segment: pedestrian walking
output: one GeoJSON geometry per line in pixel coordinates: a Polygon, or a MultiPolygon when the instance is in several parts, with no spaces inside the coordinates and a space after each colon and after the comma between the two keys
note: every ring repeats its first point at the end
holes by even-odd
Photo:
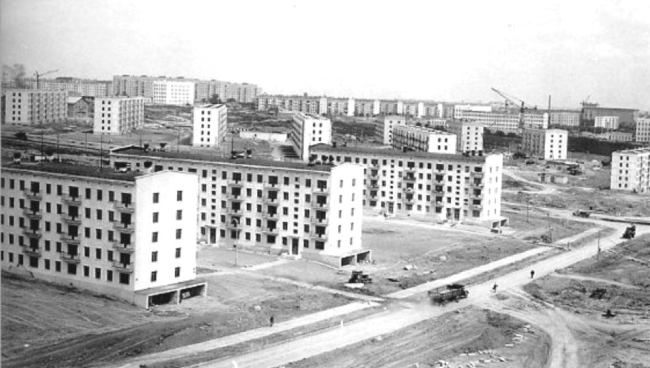
{"type": "Polygon", "coordinates": [[[535,271],[533,270],[530,271],[531,279],[534,277],[535,271]]]}
{"type": "Polygon", "coordinates": [[[498,285],[495,283],[492,289],[494,293],[495,292],[496,293],[498,285]]]}
{"type": "Polygon", "coordinates": [[[270,327],[273,327],[274,321],[274,316],[271,316],[269,322],[270,320],[270,327]]]}

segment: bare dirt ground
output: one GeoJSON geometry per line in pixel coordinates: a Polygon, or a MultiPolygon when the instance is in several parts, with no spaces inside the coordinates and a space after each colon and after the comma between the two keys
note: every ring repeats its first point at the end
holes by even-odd
{"type": "MultiPolygon", "coordinates": [[[[327,367],[451,367],[465,366],[469,363],[491,365],[510,368],[531,367],[545,367],[549,348],[549,336],[538,329],[506,315],[472,307],[466,307],[457,312],[447,313],[435,319],[422,322],[391,334],[349,346],[345,348],[287,365],[292,368],[327,367]]],[[[424,304],[423,308],[433,308],[424,304]]]]}
{"type": "Polygon", "coordinates": [[[2,365],[8,367],[79,367],[117,361],[130,357],[199,342],[267,325],[270,314],[279,322],[302,315],[348,303],[350,299],[344,297],[241,275],[207,276],[209,284],[207,297],[186,300],[181,305],[156,307],[149,312],[121,302],[94,296],[85,292],[71,291],[40,282],[3,275],[2,294],[2,365]]]}

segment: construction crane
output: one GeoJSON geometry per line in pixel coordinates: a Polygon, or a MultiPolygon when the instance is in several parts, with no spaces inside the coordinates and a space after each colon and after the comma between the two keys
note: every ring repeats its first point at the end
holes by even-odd
{"type": "Polygon", "coordinates": [[[38,91],[39,87],[39,83],[40,77],[51,74],[59,71],[57,70],[54,70],[39,74],[38,70],[37,72],[36,70],[34,74],[36,78],[36,88],[38,91]]]}
{"type": "MultiPolygon", "coordinates": [[[[506,100],[505,105],[507,110],[512,107],[519,106],[519,127],[523,129],[524,121],[524,114],[526,109],[528,108],[523,100],[507,94],[494,88],[490,88],[495,92],[506,100]]],[[[535,105],[534,109],[536,110],[537,108],[535,105]]]]}

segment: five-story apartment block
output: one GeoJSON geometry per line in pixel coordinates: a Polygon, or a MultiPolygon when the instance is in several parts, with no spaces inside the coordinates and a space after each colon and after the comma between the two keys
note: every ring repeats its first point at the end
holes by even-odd
{"type": "Polygon", "coordinates": [[[377,140],[385,145],[392,145],[393,141],[393,132],[395,127],[400,126],[406,126],[406,117],[394,115],[384,116],[383,120],[378,121],[375,126],[375,135],[377,140]]]}
{"type": "Polygon", "coordinates": [[[364,175],[364,206],[389,216],[397,213],[430,216],[437,221],[453,221],[474,223],[493,228],[507,224],[507,219],[501,216],[502,155],[473,156],[467,155],[438,154],[419,152],[404,152],[351,147],[342,147],[336,148],[325,145],[312,146],[312,155],[325,156],[337,163],[344,164],[350,163],[363,167],[364,175]]]}
{"type": "Polygon", "coordinates": [[[309,146],[316,144],[331,144],[332,140],[332,126],[330,120],[313,114],[301,113],[300,112],[293,115],[293,123],[291,129],[290,138],[297,154],[301,159],[306,160],[309,158],[309,146]]]}
{"type": "Polygon", "coordinates": [[[220,104],[210,105],[195,106],[193,110],[193,136],[192,145],[198,147],[214,147],[224,140],[227,132],[227,109],[226,105],[220,104]]]}
{"type": "Polygon", "coordinates": [[[145,98],[141,97],[96,97],[94,103],[94,107],[93,134],[125,134],[133,130],[142,128],[144,124],[144,110],[145,98]]]}
{"type": "Polygon", "coordinates": [[[457,152],[483,152],[483,143],[484,125],[480,123],[461,121],[450,121],[446,123],[448,131],[456,135],[457,139],[457,152]]]}
{"type": "Polygon", "coordinates": [[[650,190],[650,148],[639,148],[635,149],[614,152],[612,155],[610,183],[610,189],[615,190],[628,191],[638,193],[648,193],[650,190]]]}
{"type": "Polygon", "coordinates": [[[5,123],[13,125],[37,125],[42,124],[57,123],[66,119],[67,109],[67,91],[55,91],[20,89],[7,89],[5,96],[5,123]]]}
{"type": "Polygon", "coordinates": [[[339,266],[368,257],[369,251],[363,248],[361,240],[362,222],[363,170],[355,165],[310,165],[302,163],[281,162],[246,159],[232,160],[199,153],[151,152],[136,148],[127,148],[111,151],[111,164],[120,166],[127,163],[136,170],[149,162],[155,171],[178,171],[198,174],[200,187],[198,208],[200,235],[201,239],[209,244],[218,244],[275,253],[286,253],[339,266]]]}
{"type": "Polygon", "coordinates": [[[528,154],[542,158],[545,160],[563,160],[567,159],[568,133],[566,130],[554,129],[524,129],[522,140],[522,149],[528,154]]]}
{"type": "Polygon", "coordinates": [[[420,152],[439,153],[443,153],[452,154],[456,153],[457,139],[457,135],[442,131],[426,128],[414,126],[396,126],[393,130],[392,146],[396,149],[408,149],[420,152]]]}
{"type": "MultiPolygon", "coordinates": [[[[2,192],[2,267],[6,270],[27,269],[37,278],[87,289],[121,298],[146,307],[156,294],[173,292],[175,285],[191,286],[196,274],[196,249],[198,181],[196,174],[173,172],[147,173],[120,173],[105,169],[101,171],[95,167],[52,163],[41,165],[4,165],[1,182],[2,192]]],[[[181,289],[176,289],[177,297],[181,289]]]]}

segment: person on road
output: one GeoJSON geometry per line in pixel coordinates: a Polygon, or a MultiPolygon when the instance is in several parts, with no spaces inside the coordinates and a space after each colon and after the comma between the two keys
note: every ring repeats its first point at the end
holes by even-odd
{"type": "Polygon", "coordinates": [[[270,320],[270,327],[273,327],[274,321],[274,316],[271,316],[269,322],[270,320]]]}
{"type": "Polygon", "coordinates": [[[533,270],[530,271],[531,279],[534,277],[535,271],[533,270]]]}
{"type": "Polygon", "coordinates": [[[495,292],[496,293],[498,285],[495,283],[492,289],[494,293],[495,292]]]}

